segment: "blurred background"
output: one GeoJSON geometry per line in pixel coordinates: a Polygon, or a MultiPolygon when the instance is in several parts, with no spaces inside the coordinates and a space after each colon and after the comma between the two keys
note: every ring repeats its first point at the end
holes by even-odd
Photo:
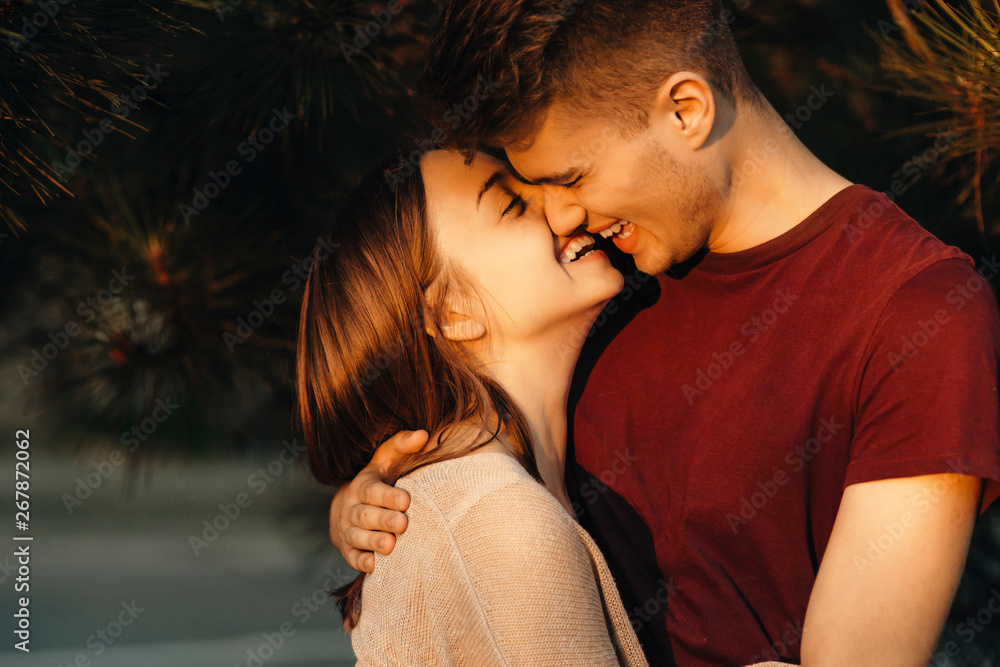
{"type": "MultiPolygon", "coordinates": [[[[4,435],[0,506],[13,515],[15,432],[29,430],[31,515],[29,531],[17,532],[11,515],[0,532],[0,592],[6,637],[11,638],[17,606],[15,535],[31,535],[31,655],[0,644],[1,665],[354,665],[350,643],[325,592],[354,576],[328,543],[326,517],[330,493],[308,477],[292,417],[295,332],[306,258],[342,196],[381,155],[428,135],[411,92],[439,11],[436,0],[373,3],[344,0],[0,0],[0,346],[0,422],[4,435]]],[[[1000,230],[997,155],[1000,144],[1000,7],[995,0],[724,0],[729,21],[755,81],[810,149],[845,177],[884,192],[943,241],[959,246],[985,267],[994,256],[1000,230]]],[[[995,505],[978,523],[970,560],[934,665],[1000,665],[1000,620],[989,605],[1000,598],[1000,508],[995,505]]]]}

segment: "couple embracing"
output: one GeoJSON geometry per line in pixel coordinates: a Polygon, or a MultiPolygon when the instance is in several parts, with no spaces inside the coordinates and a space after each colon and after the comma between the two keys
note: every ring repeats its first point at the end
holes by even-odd
{"type": "Polygon", "coordinates": [[[297,372],[299,411],[313,472],[324,483],[341,486],[330,510],[332,541],[361,576],[337,596],[360,665],[733,665],[762,664],[918,666],[929,661],[959,583],[975,518],[1000,494],[1000,413],[997,394],[1000,318],[990,289],[956,305],[948,294],[980,278],[967,255],[934,239],[882,194],[842,178],[808,151],[750,81],[715,0],[452,0],[445,7],[421,85],[433,121],[466,99],[478,104],[447,128],[447,146],[426,153],[405,176],[390,158],[363,180],[331,224],[338,252],[309,274],[300,321],[297,372]]]}

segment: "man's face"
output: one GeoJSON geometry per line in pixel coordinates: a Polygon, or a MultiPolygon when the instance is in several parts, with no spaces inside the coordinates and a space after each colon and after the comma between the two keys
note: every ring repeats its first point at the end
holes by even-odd
{"type": "Polygon", "coordinates": [[[554,234],[568,237],[576,228],[611,238],[619,249],[633,255],[638,269],[650,274],[656,274],[689,257],[704,246],[722,205],[722,194],[684,144],[668,133],[649,127],[625,139],[608,121],[579,119],[562,112],[559,103],[550,108],[529,147],[507,146],[507,156],[517,173],[527,181],[543,185],[545,214],[554,234]]]}

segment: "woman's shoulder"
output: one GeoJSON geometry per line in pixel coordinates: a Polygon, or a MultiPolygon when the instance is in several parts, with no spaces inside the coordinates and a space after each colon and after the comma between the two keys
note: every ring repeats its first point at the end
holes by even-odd
{"type": "Polygon", "coordinates": [[[410,492],[409,524],[389,556],[375,555],[375,571],[365,579],[360,623],[351,636],[358,657],[392,654],[398,664],[424,664],[442,645],[455,648],[442,663],[454,664],[456,655],[477,655],[476,664],[538,664],[536,659],[520,659],[533,652],[539,628],[551,622],[568,627],[572,639],[561,638],[564,646],[572,644],[574,652],[595,656],[594,664],[612,664],[615,655],[608,642],[601,597],[588,552],[573,520],[560,503],[509,454],[484,451],[430,464],[400,478],[396,485],[410,492]],[[399,627],[409,628],[406,635],[399,634],[399,627]]]}
{"type": "Polygon", "coordinates": [[[400,478],[399,480],[454,475],[465,475],[475,471],[509,471],[513,469],[517,469],[527,473],[514,456],[507,451],[501,451],[500,447],[488,448],[484,446],[465,455],[439,460],[422,466],[400,478]]]}
{"type": "Polygon", "coordinates": [[[410,493],[410,504],[405,513],[409,520],[406,531],[398,536],[393,552],[387,556],[375,554],[375,577],[395,578],[403,571],[420,570],[421,563],[434,562],[438,566],[452,558],[478,560],[486,552],[533,554],[540,546],[539,541],[573,551],[585,552],[573,519],[558,501],[509,454],[494,452],[478,452],[460,457],[430,463],[398,479],[396,485],[410,493]]]}
{"type": "Polygon", "coordinates": [[[568,517],[559,502],[509,454],[498,452],[477,452],[460,457],[439,461],[426,465],[399,479],[395,485],[407,491],[411,497],[410,509],[406,512],[411,515],[431,511],[449,523],[466,520],[471,509],[476,508],[475,517],[480,519],[495,518],[497,514],[515,519],[517,513],[531,508],[544,514],[561,513],[568,517]],[[517,502],[517,508],[509,506],[511,499],[517,502]]]}

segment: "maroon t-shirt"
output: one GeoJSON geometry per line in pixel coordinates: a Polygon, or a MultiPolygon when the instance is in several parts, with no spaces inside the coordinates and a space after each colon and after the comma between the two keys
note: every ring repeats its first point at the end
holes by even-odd
{"type": "MultiPolygon", "coordinates": [[[[653,664],[736,665],[780,657],[797,662],[807,602],[847,484],[951,471],[989,479],[982,510],[1000,494],[1000,407],[997,391],[1000,325],[994,293],[982,276],[998,270],[991,259],[976,271],[969,256],[935,239],[881,194],[856,184],[840,192],[792,230],[758,247],[732,254],[703,253],[653,279],[636,273],[592,330],[574,382],[567,486],[582,522],[598,540],[614,572],[633,623],[653,664]]],[[[864,557],[876,560],[888,545],[874,544],[864,557]]]]}

